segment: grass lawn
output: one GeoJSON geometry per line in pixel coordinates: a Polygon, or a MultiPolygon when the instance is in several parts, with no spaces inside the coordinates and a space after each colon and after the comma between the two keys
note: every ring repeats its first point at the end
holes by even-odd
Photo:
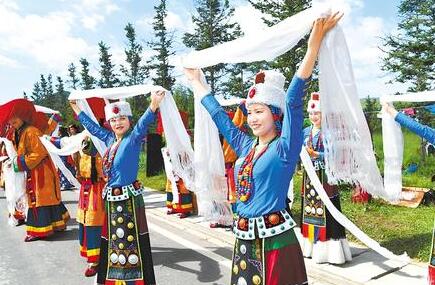
{"type": "MultiPolygon", "coordinates": [[[[344,190],[340,192],[342,212],[348,218],[370,237],[396,254],[400,254],[406,251],[410,257],[420,261],[427,262],[429,258],[435,210],[433,206],[420,206],[414,209],[390,205],[385,203],[381,200],[372,200],[368,205],[356,204],[351,203],[351,190],[344,190]]],[[[294,175],[295,191],[295,202],[292,210],[296,221],[300,226],[301,208],[300,187],[302,178],[301,174],[294,175]]],[[[354,242],[362,244],[355,237],[348,233],[348,239],[354,242]]]]}
{"type": "MultiPolygon", "coordinates": [[[[343,190],[341,193],[341,203],[343,213],[362,230],[369,236],[396,254],[400,254],[406,251],[410,257],[423,262],[427,262],[429,257],[435,212],[435,206],[420,206],[416,209],[401,207],[390,205],[381,200],[375,200],[366,205],[356,204],[351,203],[351,190],[343,190]]],[[[419,152],[419,148],[420,138],[410,132],[404,131],[405,148],[403,164],[405,168],[411,162],[418,163],[419,167],[417,171],[413,174],[403,174],[403,186],[410,186],[434,188],[433,182],[431,182],[431,176],[435,174],[435,157],[426,158],[425,161],[420,161],[419,152]]],[[[145,177],[145,156],[141,155],[139,178],[145,186],[162,191],[165,189],[166,177],[164,173],[153,177],[145,177]]],[[[301,173],[294,175],[295,187],[295,199],[293,210],[296,221],[300,226],[300,195],[301,173]]],[[[374,146],[378,156],[378,167],[383,171],[383,161],[382,138],[380,133],[374,133],[374,146]]],[[[348,239],[354,242],[359,242],[356,238],[349,234],[348,239]]]]}
{"type": "Polygon", "coordinates": [[[165,190],[166,182],[166,176],[164,172],[160,173],[160,174],[155,176],[149,177],[146,176],[146,156],[144,152],[141,152],[139,164],[138,180],[142,182],[142,184],[146,187],[148,187],[156,190],[163,191],[165,190]]]}

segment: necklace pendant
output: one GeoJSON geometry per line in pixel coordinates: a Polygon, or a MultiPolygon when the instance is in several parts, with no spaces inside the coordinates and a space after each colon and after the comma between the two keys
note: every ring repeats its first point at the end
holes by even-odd
{"type": "Polygon", "coordinates": [[[250,196],[250,195],[249,191],[248,193],[241,195],[239,199],[241,202],[245,202],[249,200],[250,196]]]}

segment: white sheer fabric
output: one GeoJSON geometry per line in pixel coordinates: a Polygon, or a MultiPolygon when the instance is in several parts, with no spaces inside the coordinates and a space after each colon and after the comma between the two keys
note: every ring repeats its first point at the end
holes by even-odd
{"type": "MultiPolygon", "coordinates": [[[[322,131],[327,139],[325,155],[327,159],[327,168],[328,178],[335,183],[342,181],[354,182],[362,185],[366,191],[390,200],[398,199],[395,194],[385,192],[374,155],[367,124],[364,118],[354,80],[352,67],[345,39],[340,27],[336,27],[324,40],[319,56],[320,66],[320,92],[322,96],[322,112],[325,118],[322,127],[322,131]]],[[[318,6],[306,10],[262,32],[258,32],[254,37],[244,37],[224,44],[200,51],[191,52],[183,60],[183,66],[190,68],[201,68],[221,63],[239,63],[273,59],[292,48],[309,30],[314,20],[324,13],[328,13],[329,8],[324,6],[318,6]]],[[[195,94],[195,132],[195,153],[197,174],[196,185],[204,185],[204,195],[219,193],[219,191],[211,191],[209,180],[214,170],[216,174],[223,176],[223,157],[218,137],[218,131],[208,115],[200,104],[200,94],[195,94]],[[208,166],[208,176],[202,175],[206,166],[208,166]],[[209,156],[215,152],[219,159],[209,156]],[[211,165],[198,158],[206,158],[211,165]]],[[[392,259],[407,260],[406,256],[399,258],[370,239],[335,208],[323,190],[322,200],[335,219],[352,232],[366,244],[383,255],[392,259]]],[[[317,182],[317,188],[323,187],[313,169],[308,155],[303,153],[302,160],[311,180],[317,182]]]]}
{"type": "Polygon", "coordinates": [[[322,131],[324,135],[325,157],[326,172],[328,177],[328,183],[335,184],[343,182],[361,185],[363,189],[372,194],[391,201],[397,200],[399,196],[397,192],[390,193],[384,189],[380,172],[377,166],[368,126],[362,110],[356,86],[350,57],[344,35],[340,27],[336,27],[328,33],[322,43],[319,58],[319,68],[320,72],[319,79],[320,91],[322,98],[321,108],[322,112],[322,131]]]}
{"type": "MultiPolygon", "coordinates": [[[[387,192],[400,194],[402,190],[402,173],[403,151],[404,146],[403,135],[400,126],[389,113],[382,112],[381,119],[382,117],[382,133],[383,141],[384,163],[384,186],[387,192]]],[[[430,102],[435,101],[435,90],[422,92],[405,94],[401,95],[383,96],[380,99],[381,102],[391,103],[392,102],[430,102]]]]}
{"type": "Polygon", "coordinates": [[[387,113],[382,113],[382,132],[383,142],[384,164],[384,186],[387,192],[392,193],[399,193],[396,195],[400,195],[402,191],[402,171],[403,151],[404,147],[403,136],[400,125],[394,119],[391,115],[387,113]]]}
{"type": "MultiPolygon", "coordinates": [[[[228,189],[225,174],[225,166],[222,148],[220,143],[218,130],[207,110],[203,107],[198,97],[198,93],[194,89],[195,99],[195,134],[194,142],[195,154],[195,185],[197,197],[199,214],[211,221],[227,225],[231,224],[232,220],[232,215],[229,203],[227,201],[228,189]]],[[[202,80],[205,81],[204,75],[202,75],[202,80]]]]}
{"type": "Polygon", "coordinates": [[[83,143],[84,138],[91,135],[86,131],[80,133],[69,137],[62,138],[60,141],[61,148],[58,148],[49,141],[49,137],[46,136],[40,137],[40,141],[44,146],[49,154],[53,162],[56,166],[64,175],[67,179],[76,189],[80,189],[81,185],[80,183],[67,167],[65,165],[60,156],[68,156],[80,151],[83,143]]]}
{"type": "Polygon", "coordinates": [[[305,169],[310,178],[311,183],[315,188],[321,199],[332,216],[351,233],[362,242],[367,246],[380,254],[386,258],[395,260],[400,261],[408,264],[410,260],[407,254],[405,253],[399,256],[394,254],[387,249],[381,246],[375,241],[369,237],[355,225],[339,211],[335,207],[332,203],[324,189],[322,184],[317,176],[314,168],[308,153],[304,147],[302,150],[300,156],[305,169]]]}
{"type": "Polygon", "coordinates": [[[18,221],[15,219],[14,214],[16,209],[23,213],[26,216],[28,207],[26,191],[26,172],[15,172],[12,165],[12,161],[16,158],[17,154],[13,145],[12,142],[5,138],[0,138],[0,141],[4,143],[6,148],[6,152],[8,157],[3,157],[2,170],[4,176],[5,184],[5,193],[7,204],[7,209],[10,215],[9,216],[8,224],[12,226],[17,225],[18,221]]]}
{"type": "MultiPolygon", "coordinates": [[[[69,100],[78,100],[78,107],[88,115],[92,120],[97,121],[85,99],[95,97],[102,98],[108,100],[124,99],[134,97],[134,96],[147,94],[154,91],[158,91],[162,90],[166,91],[165,97],[160,104],[160,112],[162,117],[162,121],[165,132],[165,136],[171,159],[174,172],[182,179],[189,190],[194,190],[194,172],[192,163],[194,160],[193,150],[191,145],[189,136],[183,124],[177,107],[171,93],[167,91],[162,87],[154,85],[147,84],[145,85],[139,85],[124,87],[75,91],[70,94],[69,100]]],[[[103,142],[93,136],[90,136],[100,154],[104,155],[106,148],[103,142]]]]}
{"type": "Polygon", "coordinates": [[[173,171],[178,177],[182,178],[187,189],[194,190],[194,179],[195,175],[194,164],[194,153],[189,136],[185,128],[179,112],[177,108],[174,100],[171,94],[168,92],[160,105],[160,109],[164,131],[165,137],[173,171]]]}
{"type": "Polygon", "coordinates": [[[280,55],[286,52],[296,45],[304,35],[310,31],[313,21],[322,15],[331,11],[328,5],[317,5],[314,7],[303,11],[293,16],[288,18],[273,26],[260,30],[253,34],[203,50],[191,52],[184,57],[182,61],[185,68],[202,68],[215,65],[221,63],[235,63],[271,60],[280,55]]]}
{"type": "Polygon", "coordinates": [[[167,147],[165,147],[161,149],[161,150],[164,162],[165,171],[167,179],[171,182],[171,191],[173,195],[172,203],[179,203],[179,193],[174,174],[170,156],[169,151],[167,147]]]}
{"type": "Polygon", "coordinates": [[[59,114],[59,111],[54,110],[50,108],[38,105],[35,105],[35,108],[37,112],[42,112],[46,114],[59,114]]]}

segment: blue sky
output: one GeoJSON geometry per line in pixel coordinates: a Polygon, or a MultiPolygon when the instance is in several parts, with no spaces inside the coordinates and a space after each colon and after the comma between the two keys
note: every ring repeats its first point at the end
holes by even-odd
{"type": "MultiPolygon", "coordinates": [[[[77,65],[80,57],[86,57],[91,63],[91,71],[96,75],[98,64],[98,42],[102,40],[110,45],[114,62],[119,66],[124,60],[123,48],[125,44],[124,27],[128,21],[135,25],[139,40],[144,44],[151,38],[151,23],[154,11],[153,6],[159,3],[155,0],[40,0],[36,1],[20,0],[0,0],[0,83],[2,88],[0,103],[22,96],[23,90],[30,94],[33,85],[38,79],[40,73],[60,75],[66,80],[68,63],[73,62],[77,65]]],[[[399,0],[382,1],[370,0],[333,0],[341,6],[346,13],[341,25],[345,31],[353,62],[355,75],[361,97],[389,94],[405,90],[401,84],[386,85],[385,83],[392,76],[380,71],[379,65],[381,53],[378,48],[380,37],[395,30],[398,19],[396,14],[399,0]]],[[[168,0],[169,13],[166,23],[168,28],[175,31],[178,37],[183,33],[192,29],[191,15],[194,11],[194,0],[168,0]]],[[[262,25],[259,14],[245,0],[234,0],[229,2],[236,8],[235,20],[239,22],[246,33],[262,25]]],[[[179,42],[175,48],[178,54],[187,52],[179,42]]],[[[179,68],[176,72],[179,82],[183,81],[179,68]]],[[[143,57],[150,57],[150,51],[146,50],[143,57]]]]}

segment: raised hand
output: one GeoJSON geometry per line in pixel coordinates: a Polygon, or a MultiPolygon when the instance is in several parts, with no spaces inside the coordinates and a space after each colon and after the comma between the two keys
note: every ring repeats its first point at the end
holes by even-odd
{"type": "Polygon", "coordinates": [[[164,97],[166,93],[166,91],[164,90],[158,90],[160,91],[155,91],[151,92],[151,102],[150,107],[153,112],[155,112],[159,106],[164,97]]]}

